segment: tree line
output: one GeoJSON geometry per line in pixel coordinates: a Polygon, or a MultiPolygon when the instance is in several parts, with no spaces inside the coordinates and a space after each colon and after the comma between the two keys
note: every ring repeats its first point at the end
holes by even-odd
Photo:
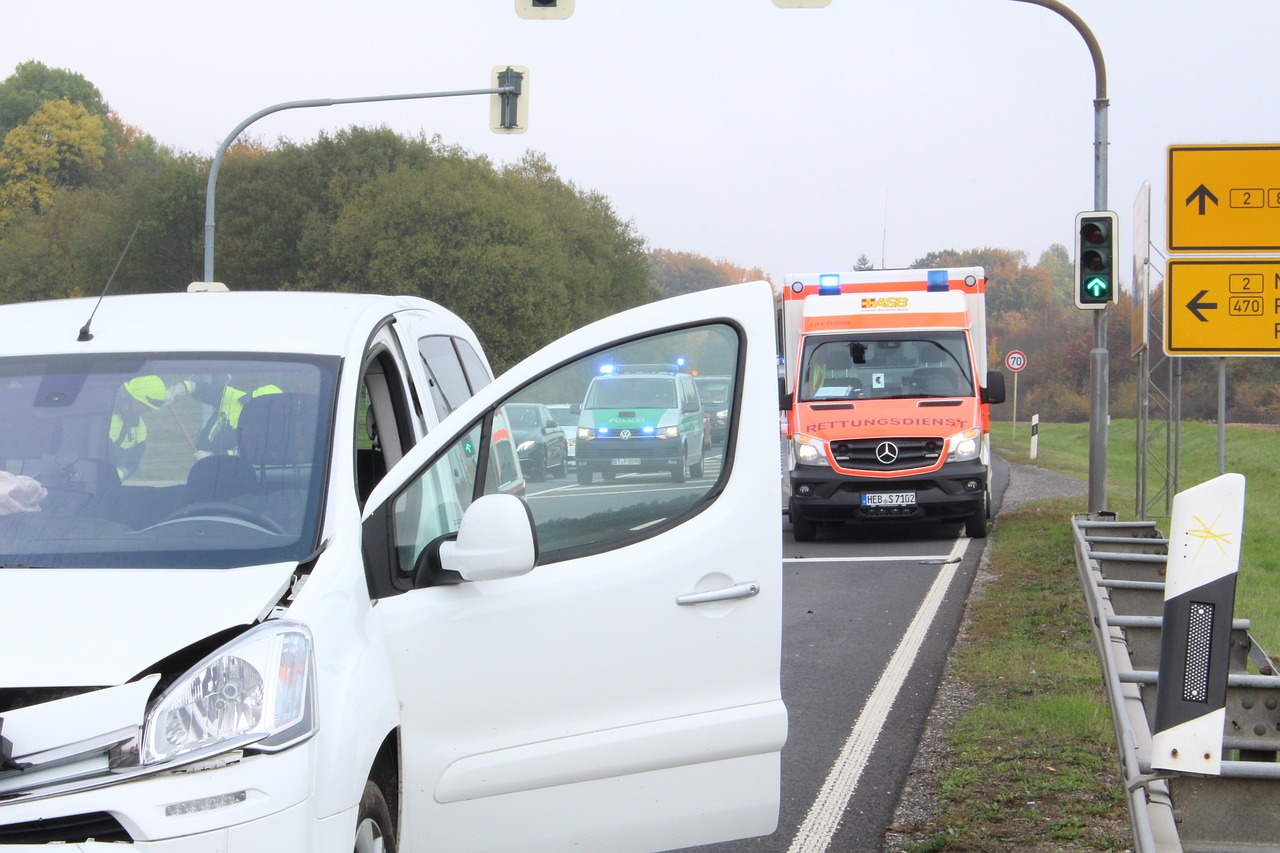
{"type": "MultiPolygon", "coordinates": [[[[404,137],[385,128],[349,127],[304,144],[282,141],[271,147],[250,138],[232,145],[221,163],[217,188],[215,277],[240,290],[331,290],[418,294],[452,309],[476,329],[496,370],[503,370],[544,344],[592,320],[654,299],[767,276],[762,270],[687,252],[651,248],[604,194],[564,181],[545,155],[530,151],[515,163],[499,165],[433,136],[404,137]]],[[[204,206],[210,159],[164,146],[116,114],[96,87],[78,73],[29,61],[0,83],[0,302],[97,295],[119,261],[112,293],[173,291],[203,277],[204,206]],[[136,228],[136,237],[122,261],[121,252],[136,228]]],[[[992,248],[930,252],[912,267],[982,265],[987,273],[991,364],[998,367],[1011,348],[1026,352],[1029,366],[1017,377],[1021,420],[1037,411],[1046,422],[1088,420],[1092,315],[1073,306],[1072,261],[1065,246],[1053,245],[1031,265],[1025,253],[992,248]]],[[[1274,359],[1231,359],[1228,408],[1231,421],[1275,423],[1280,417],[1280,393],[1274,359]]],[[[1131,306],[1124,296],[1108,318],[1113,416],[1131,416],[1123,401],[1137,399],[1138,363],[1130,357],[1131,306]]],[[[1216,418],[1217,359],[1183,359],[1183,415],[1200,420],[1216,418]]],[[[854,266],[872,268],[864,254],[854,266]]]]}
{"type": "MultiPolygon", "coordinates": [[[[302,144],[283,142],[271,148],[252,140],[232,145],[221,162],[217,187],[215,277],[240,290],[325,290],[412,294],[436,301],[463,317],[478,333],[496,369],[504,369],[545,343],[599,317],[654,299],[645,244],[631,222],[620,218],[606,196],[562,180],[545,156],[532,152],[503,167],[436,138],[407,138],[384,128],[351,128],[302,144]]],[[[112,293],[173,291],[203,277],[204,206],[210,159],[168,149],[115,115],[94,86],[77,74],[28,61],[0,86],[0,302],[98,295],[136,226],[136,236],[111,284],[112,293]]]]}

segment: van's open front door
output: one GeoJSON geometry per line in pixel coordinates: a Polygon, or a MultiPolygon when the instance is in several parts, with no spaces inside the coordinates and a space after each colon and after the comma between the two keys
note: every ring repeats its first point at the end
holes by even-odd
{"type": "Polygon", "coordinates": [[[386,476],[370,497],[364,532],[371,583],[380,599],[373,612],[392,662],[401,700],[401,850],[660,850],[773,832],[778,815],[780,754],[788,726],[779,686],[782,585],[773,299],[767,284],[755,283],[679,297],[631,310],[573,333],[527,359],[454,412],[386,476]],[[513,442],[503,407],[508,403],[577,404],[595,370],[607,362],[654,363],[677,358],[701,373],[732,377],[733,394],[727,443],[707,451],[700,473],[679,484],[667,476],[628,471],[629,463],[672,439],[638,419],[608,478],[583,487],[570,477],[533,482],[519,475],[524,449],[513,442]]]}

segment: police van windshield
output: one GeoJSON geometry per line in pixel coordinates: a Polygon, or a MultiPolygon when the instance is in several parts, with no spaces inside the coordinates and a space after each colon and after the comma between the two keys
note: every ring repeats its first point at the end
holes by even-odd
{"type": "Polygon", "coordinates": [[[675,382],[672,377],[647,377],[618,374],[597,378],[590,387],[585,403],[586,409],[646,408],[669,409],[678,407],[675,382]]]}
{"type": "Polygon", "coordinates": [[[966,335],[961,331],[875,333],[853,336],[812,337],[806,340],[802,363],[800,399],[806,401],[889,398],[972,396],[973,382],[966,335]]]}
{"type": "Polygon", "coordinates": [[[14,357],[0,359],[0,566],[220,568],[305,559],[316,547],[328,432],[338,360],[334,358],[295,359],[278,355],[121,355],[14,357]]]}

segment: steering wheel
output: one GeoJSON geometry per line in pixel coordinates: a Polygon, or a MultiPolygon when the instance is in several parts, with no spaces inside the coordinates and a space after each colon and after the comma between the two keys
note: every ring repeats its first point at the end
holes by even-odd
{"type": "Polygon", "coordinates": [[[216,517],[228,518],[246,522],[268,532],[279,535],[285,535],[286,531],[273,519],[249,507],[229,501],[199,501],[187,505],[168,515],[154,526],[168,523],[201,518],[216,517]]]}

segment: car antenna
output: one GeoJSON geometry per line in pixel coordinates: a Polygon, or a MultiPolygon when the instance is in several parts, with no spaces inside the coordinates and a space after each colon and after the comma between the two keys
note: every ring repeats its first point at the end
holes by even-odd
{"type": "Polygon", "coordinates": [[[77,340],[81,342],[92,340],[93,336],[89,329],[93,318],[97,310],[132,243],[141,225],[140,219],[134,229],[116,264],[106,282],[90,316],[79,332],[77,340]]]}

